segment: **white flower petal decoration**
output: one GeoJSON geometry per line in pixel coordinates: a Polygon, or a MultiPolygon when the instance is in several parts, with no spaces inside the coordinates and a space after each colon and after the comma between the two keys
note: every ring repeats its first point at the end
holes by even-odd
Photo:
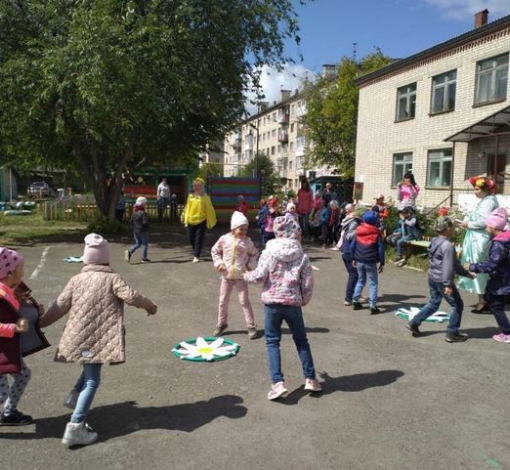
{"type": "Polygon", "coordinates": [[[201,362],[205,361],[209,362],[226,359],[235,355],[236,355],[240,348],[238,344],[226,338],[208,338],[198,337],[195,339],[189,339],[175,345],[172,351],[177,357],[185,360],[201,362]]]}

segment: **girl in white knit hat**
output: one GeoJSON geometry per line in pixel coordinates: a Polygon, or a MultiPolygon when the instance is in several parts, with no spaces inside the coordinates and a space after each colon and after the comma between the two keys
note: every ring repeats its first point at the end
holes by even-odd
{"type": "Polygon", "coordinates": [[[146,310],[149,316],[157,312],[157,305],[146,297],[132,289],[110,266],[110,249],[108,243],[101,235],[90,233],[85,238],[85,245],[83,257],[84,266],[80,273],[72,277],[56,301],[40,319],[40,326],[48,326],[69,313],[69,317],[64,329],[55,358],[57,362],[80,363],[83,367],[81,375],[65,402],[65,406],[74,410],[70,420],[66,427],[62,441],[65,446],[86,445],[94,443],[99,436],[84,422],[100,383],[102,364],[119,364],[125,362],[124,319],[124,303],[146,310]]]}
{"type": "Polygon", "coordinates": [[[213,333],[214,336],[219,336],[227,329],[228,305],[233,288],[237,288],[239,300],[244,313],[248,331],[249,339],[255,339],[258,335],[254,319],[253,310],[249,299],[248,286],[242,277],[243,273],[254,268],[258,257],[258,251],[251,240],[247,235],[249,224],[248,220],[243,213],[236,211],[231,218],[231,232],[220,237],[211,250],[214,266],[222,275],[219,301],[217,326],[213,333]]]}

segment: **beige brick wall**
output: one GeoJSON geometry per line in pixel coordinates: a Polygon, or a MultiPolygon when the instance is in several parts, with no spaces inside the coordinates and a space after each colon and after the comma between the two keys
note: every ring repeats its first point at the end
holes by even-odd
{"type": "MultiPolygon", "coordinates": [[[[510,90],[507,90],[507,101],[473,108],[477,62],[510,51],[510,29],[462,47],[422,63],[413,65],[406,69],[362,87],[360,91],[356,155],[356,181],[364,181],[364,200],[368,202],[379,191],[396,198],[396,188],[391,186],[393,159],[394,153],[413,152],[413,171],[422,191],[418,200],[418,205],[430,207],[439,203],[450,195],[450,189],[426,189],[428,150],[450,148],[454,145],[443,140],[505,107],[510,105],[510,90]],[[430,108],[432,76],[457,69],[456,102],[454,111],[430,116],[430,108]],[[417,82],[416,110],[415,119],[395,123],[397,94],[397,88],[417,82]]],[[[486,160],[477,156],[482,150],[489,154],[494,145],[494,137],[473,142],[469,147],[464,143],[455,144],[453,177],[455,193],[471,190],[468,177],[486,172],[486,160]]],[[[508,139],[500,139],[499,153],[510,153],[510,143],[508,139]]]]}

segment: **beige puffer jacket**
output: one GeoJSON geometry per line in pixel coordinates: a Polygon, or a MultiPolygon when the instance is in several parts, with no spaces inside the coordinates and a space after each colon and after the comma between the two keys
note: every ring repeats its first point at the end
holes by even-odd
{"type": "Polygon", "coordinates": [[[54,360],[62,362],[98,363],[120,363],[125,362],[124,325],[124,302],[130,305],[148,310],[156,307],[151,300],[135,291],[116,273],[108,266],[102,265],[85,265],[80,273],[72,277],[56,301],[40,319],[40,326],[44,327],[53,323],[70,311],[69,317],[65,327],[54,360]]]}

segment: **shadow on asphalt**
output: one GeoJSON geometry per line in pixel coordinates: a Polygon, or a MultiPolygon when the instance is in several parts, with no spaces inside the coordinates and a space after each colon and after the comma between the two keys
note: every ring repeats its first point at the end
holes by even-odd
{"type": "MultiPolygon", "coordinates": [[[[131,434],[140,430],[155,429],[161,429],[191,432],[211,422],[215,419],[223,416],[232,419],[238,419],[247,415],[247,408],[241,405],[243,401],[242,397],[231,395],[221,395],[208,400],[194,403],[156,407],[138,407],[135,401],[131,401],[92,408],[87,419],[99,434],[99,443],[110,439],[131,434]]],[[[36,432],[32,434],[20,432],[16,433],[0,433],[1,439],[27,439],[56,438],[61,439],[66,425],[70,417],[69,413],[56,417],[36,419],[36,432]]]]}
{"type": "Polygon", "coordinates": [[[326,372],[319,373],[319,376],[322,381],[322,392],[318,393],[311,393],[306,391],[301,387],[293,391],[286,397],[279,400],[279,403],[287,405],[296,405],[302,397],[307,396],[314,398],[320,398],[321,396],[331,394],[337,392],[359,392],[370,388],[386,386],[396,381],[405,374],[398,370],[384,370],[379,372],[356,374],[350,376],[332,377],[326,372]]]}

